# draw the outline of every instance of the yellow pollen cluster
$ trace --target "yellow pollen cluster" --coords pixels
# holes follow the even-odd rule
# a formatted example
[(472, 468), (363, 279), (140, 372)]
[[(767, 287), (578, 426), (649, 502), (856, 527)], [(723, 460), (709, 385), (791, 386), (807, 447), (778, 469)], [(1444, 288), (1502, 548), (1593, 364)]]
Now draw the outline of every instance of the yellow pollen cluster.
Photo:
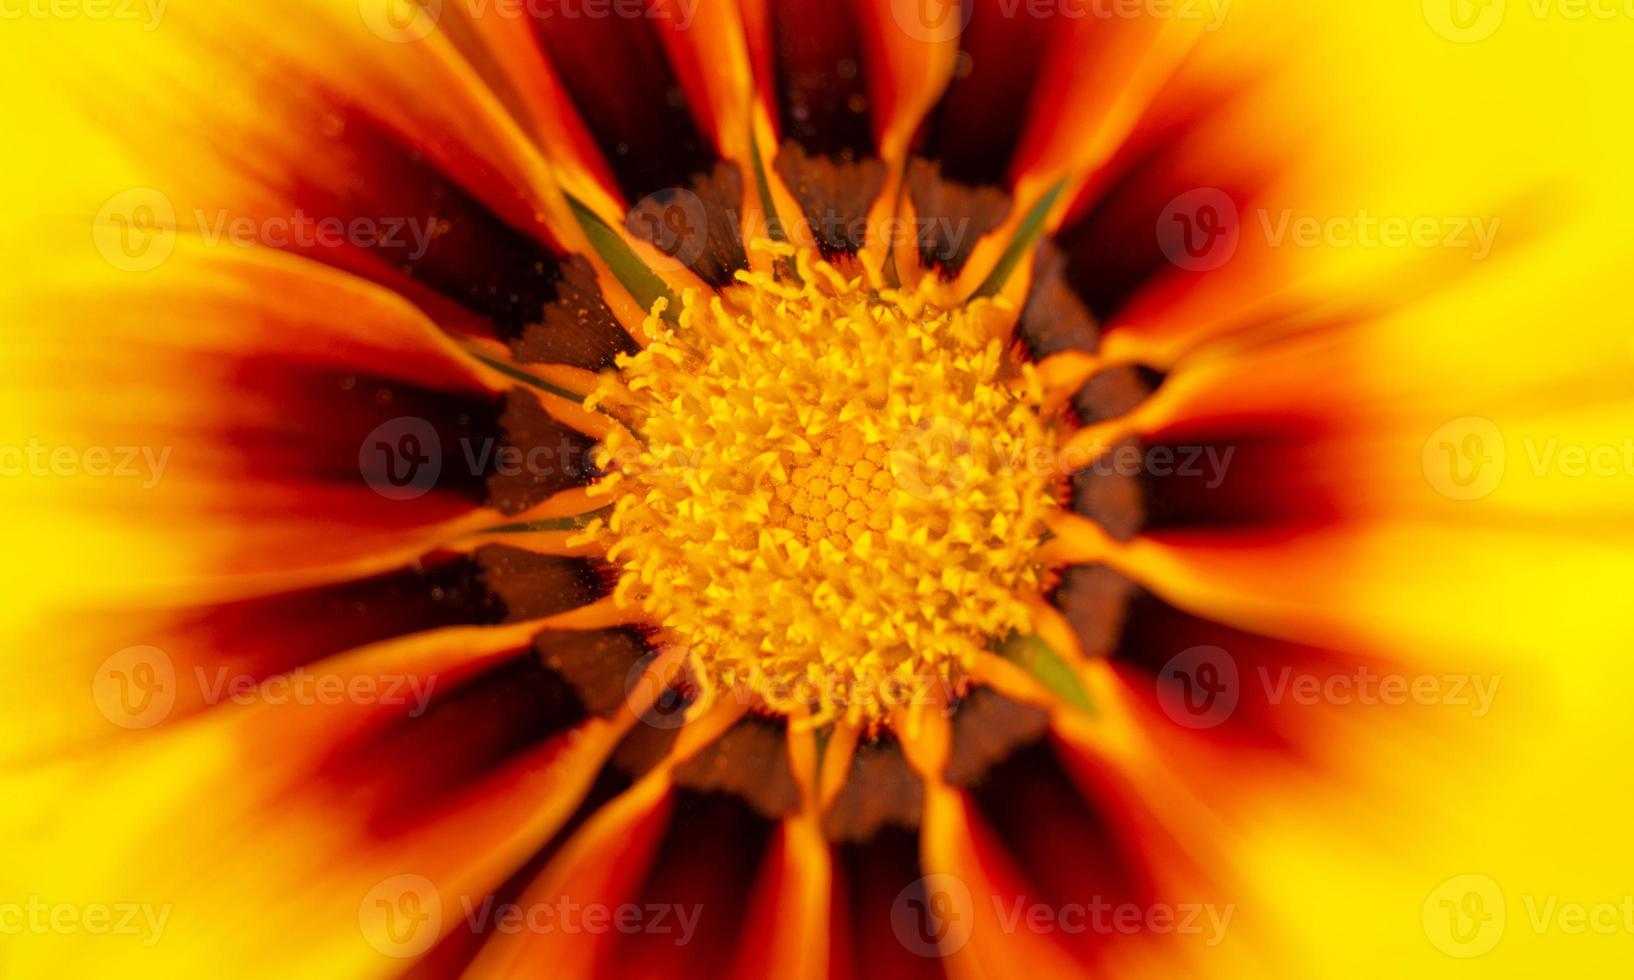
[(645, 322), (648, 347), (621, 359), (589, 403), (605, 402), (629, 419), (635, 436), (620, 432), (602, 444), (599, 463), (610, 474), (597, 491), (617, 495), (611, 516), (588, 529), (621, 567), (616, 599), (639, 607), (688, 653), (699, 681), (783, 712), (808, 711), (817, 723), (841, 716), (874, 724), (907, 701), (956, 689), (976, 652), (1012, 631), (1031, 628), (1022, 597), (1040, 587), (1034, 556), (1055, 491), (1053, 475), (1036, 461), (1052, 458), (1052, 435), (1039, 420), (1042, 387), (1032, 369), (1009, 356), (1003, 338), (1011, 311), (988, 299), (942, 309), (929, 291), (887, 289), (877, 269), (850, 280), (829, 264), (788, 247), (761, 242), (755, 248), (776, 258), (783, 275), (745, 271), (723, 296), (687, 292), (673, 321), (662, 299)]

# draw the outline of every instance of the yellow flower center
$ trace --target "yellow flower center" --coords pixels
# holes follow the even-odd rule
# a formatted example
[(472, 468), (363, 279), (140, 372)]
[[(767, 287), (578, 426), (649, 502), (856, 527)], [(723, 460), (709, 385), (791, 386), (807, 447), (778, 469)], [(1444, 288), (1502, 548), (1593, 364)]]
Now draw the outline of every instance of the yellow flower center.
[(687, 292), (672, 323), (661, 300), (644, 324), (650, 343), (642, 353), (623, 357), (591, 401), (607, 401), (627, 414), (636, 435), (616, 434), (602, 446), (603, 488), (619, 494), (606, 527), (610, 558), (621, 566), (617, 600), (637, 605), (687, 652), (703, 685), (749, 695), (774, 711), (808, 711), (815, 723), (841, 716), (873, 724), (908, 701), (956, 691), (978, 650), (1031, 623), (1022, 597), (1040, 588), (1034, 554), (1055, 496), (1052, 435), (1038, 418), (1042, 392), (1035, 372), (1006, 353), (1008, 309), (988, 299), (945, 308), (932, 301), (932, 285), (912, 292), (886, 288), (876, 268), (849, 280), (829, 264), (783, 246), (758, 243), (784, 274), (743, 273), (723, 297)]

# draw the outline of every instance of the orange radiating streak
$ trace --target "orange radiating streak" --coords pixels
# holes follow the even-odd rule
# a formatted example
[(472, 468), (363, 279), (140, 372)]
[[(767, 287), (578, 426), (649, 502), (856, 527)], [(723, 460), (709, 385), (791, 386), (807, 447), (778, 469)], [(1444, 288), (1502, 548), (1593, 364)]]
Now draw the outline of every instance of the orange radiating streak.
[[(188, 602), (218, 603), (258, 597), (340, 582), (348, 582), (399, 569), (452, 540), (499, 522), (502, 516), (492, 509), (480, 508), (437, 524), (423, 526), (405, 534), (401, 545), (346, 561), (327, 564), (322, 567), (248, 574), (226, 580), (189, 584)], [(141, 604), (159, 608), (175, 604), (174, 590), (139, 600)]]
[(1140, 535), (1130, 542), (1115, 541), (1098, 522), (1079, 515), (1057, 511), (1048, 517), (1052, 537), (1040, 548), (1041, 561), (1053, 567), (1076, 564), (1104, 564), (1121, 574), (1167, 599), (1180, 592), (1195, 601), (1183, 607), (1193, 611), (1210, 604), (1196, 602), (1206, 588), (1200, 576), (1188, 567), (1175, 549)]
[[(1346, 604), (1328, 608), (1312, 602), (1308, 587), (1290, 587), (1296, 582), (1338, 581), (1346, 573), (1343, 541), (1324, 542), (1316, 538), (1303, 542), (1278, 542), (1279, 561), (1269, 563), (1263, 550), (1247, 546), (1208, 548), (1193, 544), (1179, 545), (1141, 536), (1110, 553), (1106, 563), (1173, 605), (1193, 614), (1252, 631), (1285, 637), (1321, 635), (1338, 644), (1365, 642), (1365, 618)], [(1296, 576), (1287, 569), (1302, 569)]]
[[(759, 197), (758, 177), (752, 172), (745, 174), (746, 198), (757, 198), (752, 203), (746, 200), (745, 216), (745, 242), (772, 238), (770, 225), (772, 218), (791, 242), (806, 247), (814, 247), (814, 240), (803, 219), (801, 209), (775, 172), (774, 163), (778, 153), (779, 137), (777, 132), (774, 84), (775, 75), (770, 0), (738, 0), (737, 6), (743, 25), (746, 50), (753, 80), (751, 105), (748, 118), (753, 148), (758, 151), (758, 168), (763, 174), (773, 213), (768, 216)], [(775, 256), (750, 249), (749, 257), (751, 269), (758, 272), (771, 272)]]
[(608, 506), (608, 496), (603, 493), (601, 484), (592, 484), (588, 486), (570, 488), (554, 495), (532, 508), (517, 515), (495, 519), (492, 510), (488, 512), (489, 518), (485, 525), (471, 529), (478, 532), (491, 530), (494, 526), (526, 523), (545, 520), (587, 516)]
[(1093, 714), (1059, 712), (1052, 717), (1052, 730), (1072, 750), (1066, 757), (1072, 771), (1083, 765), (1072, 758), (1074, 752), (1111, 763), (1128, 786), (1149, 804), (1143, 813), (1168, 831), (1167, 846), (1182, 851), (1195, 867), (1208, 868), (1218, 866), (1220, 834), (1226, 829), (1208, 817), (1217, 807), (1203, 794), (1196, 792), (1197, 775), (1174, 763), (1176, 757), (1151, 737), (1155, 720), (1136, 716), (1155, 710), (1132, 699), (1125, 683), (1108, 660), (1087, 663), (1078, 675), (1096, 709)]
[[(1310, 631), (1334, 630), (1339, 624), (1332, 613), (1286, 600), (1286, 589), (1278, 587), (1274, 569), (1241, 548), (1208, 550), (1171, 544), (1142, 535), (1128, 542), (1115, 541), (1098, 523), (1079, 515), (1057, 511), (1048, 518), (1053, 537), (1040, 547), (1041, 560), (1052, 567), (1073, 564), (1102, 563), (1179, 608), (1221, 622), (1278, 635), (1309, 635)], [(1310, 560), (1279, 563), (1281, 567), (1332, 568), (1336, 559), (1314, 543), (1303, 547)], [(1258, 586), (1245, 585), (1242, 576), (1256, 570), (1269, 573)], [(1280, 546), (1287, 554), (1290, 546), (1284, 541)]]
[(1049, 513), (1045, 518), (1052, 536), (1039, 547), (1038, 561), (1047, 568), (1056, 568), (1078, 564), (1092, 564), (1106, 561), (1125, 546), (1112, 538), (1100, 524), (1081, 515), (1057, 510)]
[(822, 811), (830, 807), (847, 780), (856, 746), (860, 736), (860, 726), (842, 721), (835, 725), (823, 752), (818, 773), (818, 803)]
[[(534, 376), (547, 383), (574, 393), (587, 395), (595, 390), (599, 377), (597, 372), (573, 366), (543, 362), (520, 362), (515, 360), (510, 349), (500, 342), (487, 338), (473, 338), (467, 343), (472, 352), (490, 360), (497, 361)], [(645, 338), (632, 338), (638, 345), (645, 346)]]
[(1107, 651), (1085, 651), (1076, 632), (1058, 609), (1041, 595), (1033, 594), (1024, 599), (1032, 618), (1034, 634), (1053, 651), (1074, 665), (1082, 661), (1086, 655), (1102, 654)]
[(1100, 756), (1113, 760), (1126, 767), (1143, 766), (1155, 763), (1158, 755), (1142, 727), (1147, 721), (1135, 718), (1126, 685), (1110, 659), (1096, 657), (1083, 664), (1074, 672), (1094, 709), (1092, 714), (1077, 712), (1058, 712), (1052, 719), (1053, 729), (1065, 739)]
[(646, 714), (669, 688), (687, 660), (687, 651), (678, 647), (671, 647), (662, 650), (643, 670), (638, 679), (628, 685), (625, 700), (625, 707), (628, 712), (638, 718)]
[(1181, 389), (1175, 385), (1166, 385), (1126, 415), (1080, 428), (1060, 444), (1063, 467), (1070, 467), (1069, 471), (1080, 469), (1093, 463), (1102, 452), (1126, 437), (1158, 431), (1178, 419), (1182, 407), (1179, 395)]
[(769, 923), (769, 935), (761, 942), (750, 944), (754, 954), (744, 956), (735, 975), (745, 980), (766, 976), (771, 969), (794, 980), (818, 980), (828, 975), (830, 901), (833, 872), (831, 854), (822, 830), (818, 770), (818, 746), (815, 732), (807, 726), (788, 725), (788, 749), (792, 772), (800, 791), (800, 811), (785, 818), (779, 829), (776, 865), (764, 870), (761, 883), (767, 908), (763, 921)]
[[(911, 208), (903, 191), (910, 146), (924, 119), (953, 77), (959, 45), (954, 31), (913, 32), (903, 27), (904, 8), (899, 0), (866, 0), (856, 5), (870, 63), (869, 97), (875, 107), (874, 130), (880, 160), (885, 164), (887, 176), (880, 194), (869, 208), (866, 250), (882, 265), (894, 253), (900, 269), (914, 268), (918, 265), (917, 236), (887, 234), (892, 219), (906, 215)], [(957, 23), (958, 0), (938, 0), (952, 5), (950, 25)], [(919, 4), (920, 9), (935, 6), (937, 0)]]
[(1065, 709), (1064, 703), (1024, 668), (1015, 662), (990, 651), (980, 651), (976, 656), (968, 669), (972, 680), (1018, 702), (1035, 706), (1053, 713)]
[(1005, 929), (1001, 908), (1003, 897), (1026, 894), (1027, 889), (1018, 872), (1011, 866), (989, 832), (978, 831), (968, 796), (937, 779), (927, 781), (921, 839), (921, 856), (927, 899), (947, 917), (942, 943), (945, 969), (954, 980), (991, 980), (1019, 976), (1073, 978), (1089, 976), (1078, 963), (1045, 934), (1028, 929)]
[[(506, 81), (505, 94), (528, 141), (550, 162), (550, 170), (568, 189), (582, 198), (613, 186), (612, 175), (528, 25), (515, 18), (478, 16), (461, 4), (450, 4), (444, 12), (450, 24), (460, 23), (465, 34), (497, 68)], [(559, 232), (563, 244), (575, 248), (583, 237), (562, 200), (549, 213), (552, 230)], [(448, 44), (448, 32), (438, 30), (423, 43)], [(493, 86), (481, 85), (482, 91), (493, 91)]]
[[(1044, 235), (1059, 229), (1082, 186), (1113, 157), (1150, 104), (1197, 41), (1197, 28), (1178, 19), (1158, 20), (1156, 34), (1146, 42), (1123, 45), (1126, 50), (1108, 52), (1095, 47), (1107, 30), (1101, 17), (1081, 17), (1060, 36), (1045, 63), (1038, 91), (1055, 95), (1045, 106), (1037, 107), (1018, 153), (1013, 195), (1014, 204), (1004, 223), (976, 244), (954, 287), (960, 296), (968, 296), (984, 283), (1028, 216), (1054, 187), (1061, 187), (1044, 221)], [(1030, 271), (1030, 256), (1011, 278), (1011, 285), (1020, 290)]]
[(792, 774), (801, 795), (802, 807), (814, 808), (819, 798), (818, 773), (820, 751), (813, 728), (799, 723), (809, 716), (809, 709), (799, 706), (786, 724), (789, 760)]
[(1123, 439), (1140, 431), (1133, 416), (1125, 416), (1086, 426), (1074, 432), (1059, 444), (1064, 464), (1072, 466), (1069, 472), (1082, 469), (1096, 462), (1108, 450)]
[[(876, 154), (885, 167), (887, 177), (866, 215), (867, 233), (863, 250), (882, 268), (894, 253), (900, 268), (917, 268), (917, 251), (911, 234), (886, 235), (892, 219), (902, 217), (899, 205), (910, 145), (924, 118), (951, 79), (958, 50), (957, 31), (919, 36), (902, 28), (902, 6), (892, 0), (859, 0), (855, 7), (867, 70)], [(759, 81), (751, 119), (773, 205), (789, 239), (798, 246), (816, 248), (816, 241), (798, 205), (779, 179), (773, 166), (778, 150), (775, 76), (771, 16), (768, 0), (740, 0), (752, 66)], [(956, 26), (958, 0), (928, 0), (928, 8), (951, 2)], [(757, 270), (769, 268), (769, 256), (750, 256)], [(751, 224), (747, 238), (765, 234), (764, 224)], [(749, 211), (759, 212), (758, 202), (752, 202)]]
[[(603, 299), (632, 336), (647, 311), (637, 305), (588, 239), (562, 191), (568, 190), (604, 219), (622, 214), (611, 172), (533, 36), (515, 18), (472, 16), (461, 21), (470, 33), (468, 44), (479, 45), (510, 83), (505, 90), (515, 101), (507, 107), (480, 75), (472, 60), (454, 42), (451, 31), (435, 30), (418, 43), (426, 46), (440, 64), (466, 84), (450, 86), (474, 99), (480, 111), (473, 117), (488, 124), (537, 213), (562, 249), (587, 259), (595, 270)], [(456, 3), (443, 12), (450, 17), (466, 17)], [(609, 225), (622, 235), (622, 220), (611, 220)], [(650, 263), (659, 256), (651, 249), (642, 257)], [(684, 275), (677, 280), (683, 286), (696, 284)], [(395, 100), (383, 99), (380, 104), (390, 107)]]
[[(910, 288), (918, 284), (930, 272), (925, 268), (916, 236), (911, 235), (902, 240), (887, 244), (883, 252), (891, 261), (889, 265), (881, 264), (880, 268), (892, 268), (898, 282)], [(909, 195), (899, 193), (893, 204), (895, 216), (901, 219), (910, 228), (919, 228), (917, 208)], [(954, 295), (950, 292), (946, 301), (949, 306), (957, 305), (962, 301), (962, 297)], [(871, 248), (870, 255), (877, 258), (878, 252)], [(900, 180), (901, 174), (893, 174), (892, 180)], [(900, 191), (900, 182), (896, 185)]]
[(1074, 350), (1068, 350), (1047, 357), (1035, 364), (1039, 379), (1045, 390), (1045, 397), (1041, 414), (1047, 417), (1074, 395), (1089, 379), (1112, 365), (1104, 355)]
[[(540, 214), (564, 248), (589, 260), (596, 271), (603, 297), (617, 318), (634, 337), (647, 311), (635, 303), (589, 240), (562, 192), (572, 195), (622, 239), (641, 261), (672, 289), (706, 288), (702, 281), (652, 245), (627, 233), (623, 222), (632, 202), (624, 200), (606, 161), (561, 82), (531, 34), (513, 18), (471, 16), (470, 27), (483, 40), (489, 54), (502, 60), (507, 72), (514, 72), (518, 102), (525, 110), (526, 135), (517, 132), (548, 177), (549, 194), (541, 194)], [(678, 32), (660, 28), (660, 36), (684, 82), (707, 86), (713, 83), (691, 74), (690, 69), (700, 63), (690, 55), (676, 60), (694, 40), (672, 36)], [(711, 25), (728, 14), (711, 3), (697, 13)], [(435, 32), (426, 41), (450, 45), (443, 32)], [(488, 89), (473, 80), (473, 87), (487, 93)], [(666, 7), (680, 0), (660, 0)]]
[[(749, 141), (753, 83), (742, 18), (735, 0), (712, 0), (708, 3), (689, 3), (684, 0), (656, 0), (654, 28), (665, 48), (701, 129), (712, 137), (721, 156), (743, 167), (744, 187), (753, 188)], [(688, 22), (686, 30), (677, 26)]]
[(939, 918), (938, 944), (950, 977), (977, 980), (1030, 974), (1065, 978), (1082, 976), (1078, 966), (1052, 941), (1037, 932), (1004, 929), (994, 897), (1025, 893), (1018, 876), (996, 849), (978, 844), (966, 794), (949, 786), (943, 778), (951, 745), (951, 724), (945, 713), (929, 705), (904, 710), (915, 717), (897, 719), (918, 728), (915, 736), (901, 739), (906, 757), (925, 784), (925, 799), (920, 838), (925, 898)]
[[(685, 724), (667, 756), (630, 788), (597, 811), (569, 840), (524, 892), (523, 906), (550, 905), (566, 896), (614, 905), (639, 885), (662, 828), (658, 819), (673, 787), (672, 770), (728, 730), (746, 710), (742, 706), (724, 702)], [(485, 945), (466, 976), (474, 977), (504, 977), (526, 975), (531, 964), (549, 963), (554, 976), (589, 976), (606, 938), (552, 932), (501, 936)]]
[(770, 962), (779, 977), (787, 977), (791, 980), (819, 980), (828, 976), (831, 896), (833, 876), (832, 856), (815, 809), (785, 819), (781, 825), (782, 861), (772, 935), (769, 942)]
[(582, 403), (543, 391), (533, 389), (541, 404), (552, 417), (586, 435), (599, 440), (606, 439), (620, 424), (606, 413), (585, 409)]
[[(446, 93), (435, 91), (438, 98), (458, 99), (465, 103), (449, 116), (455, 125), (483, 128), (492, 140), (468, 143), (474, 152), (493, 155), (489, 160), (520, 181), (519, 188), (555, 233), (559, 226), (569, 225), (568, 212), (557, 181), (558, 170), (547, 157), (549, 147), (542, 149), (531, 127), (525, 128), (478, 70), (468, 54), (456, 42), (456, 30), (436, 29), (414, 42), (419, 55), (449, 75)], [(497, 38), (501, 33), (514, 33), (515, 24), (507, 18), (474, 18), (476, 33), (468, 35), (467, 48), (480, 37)], [(371, 107), (390, 116), (409, 118), (416, 112), (400, 99), (382, 98)], [(265, 29), (275, 35), (282, 26), (275, 11)], [(525, 69), (524, 63), (513, 59), (506, 61), (507, 68)], [(450, 4), (449, 14), (456, 17), (459, 4)], [(480, 198), (487, 190), (480, 186), (472, 188)], [(365, 65), (357, 65), (359, 73), (367, 72)]]
[[(1141, 23), (1155, 25), (1155, 34), (1146, 42), (1121, 45), (1124, 50), (1087, 57), (1066, 55), (1064, 70), (1072, 79), (1057, 89), (1063, 96), (1050, 105), (1054, 112), (1042, 115), (1017, 157), (1027, 161), (1017, 183), (1020, 198), (1040, 194), (1059, 179), (1064, 186), (1045, 225), (1048, 232), (1057, 229), (1083, 185), (1111, 160), (1201, 37), (1198, 25), (1181, 18), (1157, 18)], [(1067, 50), (1079, 50), (1105, 32), (1105, 24), (1095, 24), (1096, 18), (1084, 18), (1075, 24), (1075, 37)], [(1088, 127), (1077, 123), (1082, 120), (1092, 120)], [(1110, 76), (1116, 84), (1105, 84)]]
[(1110, 329), (1102, 337), (1101, 354), (1108, 362), (1145, 364), (1160, 370), (1169, 370), (1189, 352), (1190, 338), (1184, 335), (1161, 338), (1132, 330)]
[[(519, 899), (523, 907), (546, 906), (566, 898), (588, 905), (616, 906), (637, 886), (657, 846), (671, 787), (668, 769), (660, 767), (600, 809), (572, 837)], [(607, 939), (606, 935), (570, 936), (561, 932), (525, 932), (497, 936), (484, 944), (464, 976), (471, 978), (503, 978), (534, 974), (542, 963), (556, 976), (590, 976)]]
[(892, 726), (899, 735), (904, 753), (910, 765), (926, 779), (938, 779), (945, 768), (951, 751), (951, 725), (944, 704), (912, 703), (893, 712)]
[(458, 553), (469, 553), (489, 544), (502, 544), (541, 554), (564, 557), (604, 557), (606, 550), (605, 542), (585, 538), (581, 530), (563, 531), (493, 532), (485, 531), (448, 544), (448, 550)]
[(634, 624), (641, 621), (639, 608), (626, 606), (617, 602), (613, 596), (609, 595), (589, 604), (538, 621), (537, 625), (542, 628), (576, 631), (590, 631)]

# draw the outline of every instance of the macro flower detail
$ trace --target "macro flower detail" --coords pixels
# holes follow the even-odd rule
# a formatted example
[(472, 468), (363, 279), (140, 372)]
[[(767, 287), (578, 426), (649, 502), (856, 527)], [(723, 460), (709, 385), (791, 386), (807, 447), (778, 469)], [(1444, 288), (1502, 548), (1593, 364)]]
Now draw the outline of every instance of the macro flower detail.
[(8, 515), (0, 686), (0, 976), (959, 977), (1441, 975), (1452, 957), (1516, 976), (1615, 959), (1571, 929), (1626, 932), (1613, 891), (1629, 872), (1615, 772), (1631, 745), (1606, 682), (1625, 660), (1628, 468), (1626, 183), (1595, 162), (1627, 156), (1610, 116), (1629, 42), (1611, 22), (1485, 4), (1477, 21), (1438, 5), (967, 0), (298, 0), (277, 4), (30, 5), (0, 25), (0, 100), (23, 148), (0, 163), (15, 206), (0, 239), (12, 275), (0, 289), (0, 512)]
[(1002, 314), (989, 300), (949, 310), (887, 286), (878, 268), (847, 281), (832, 265), (786, 246), (768, 249), (786, 266), (798, 263), (793, 279), (743, 273), (742, 313), (688, 293), (675, 328), (664, 325), (662, 300), (644, 325), (651, 344), (640, 354), (621, 358), (605, 395), (638, 415), (634, 436), (615, 431), (603, 449), (615, 463), (606, 490), (619, 495), (608, 521), (608, 559), (623, 564), (617, 598), (637, 603), (699, 660), (714, 685), (758, 694), (773, 710), (809, 712), (806, 725), (883, 720), (890, 709), (960, 684), (978, 652), (1031, 623), (1021, 593), (1040, 589), (1036, 552), (1054, 496), (1050, 469), (1027, 454), (1050, 449), (1038, 412), (1042, 389), (1030, 366), (1009, 361)]

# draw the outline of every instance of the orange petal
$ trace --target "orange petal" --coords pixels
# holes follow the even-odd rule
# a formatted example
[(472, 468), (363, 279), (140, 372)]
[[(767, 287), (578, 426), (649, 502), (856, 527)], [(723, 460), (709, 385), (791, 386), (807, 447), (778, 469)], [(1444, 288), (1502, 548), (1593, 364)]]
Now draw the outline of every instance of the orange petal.
[[(55, 780), (71, 779), (81, 806), (59, 816), (45, 839), (8, 833), (8, 868), (43, 893), (86, 901), (116, 893), (164, 911), (164, 929), (135, 960), (121, 944), (64, 944), (55, 936), (8, 951), (12, 963), (37, 961), (97, 973), (104, 958), (156, 977), (195, 973), (226, 960), (281, 976), (291, 969), (358, 974), (419, 954), (463, 914), (462, 901), (492, 890), (567, 819), (626, 724), (596, 720), (538, 743), (493, 741), (500, 727), (483, 732), (452, 727), (445, 706), (461, 699), (464, 687), (507, 658), (526, 634), (431, 634), (348, 654), (318, 668), (343, 691), (413, 676), (433, 689), (430, 711), (384, 695), (331, 698), (318, 685), (287, 701), (268, 695), (251, 707), (223, 707), (200, 722), (102, 756), (35, 771), (35, 791)], [(415, 748), (414, 737), (422, 740), (414, 762), (389, 751)], [(341, 783), (330, 779), (344, 770), (355, 774)], [(299, 896), (285, 907), (276, 896)]]
[[(481, 522), (479, 476), (468, 474), (459, 441), (496, 410), (500, 379), (464, 356), (411, 306), (367, 283), (301, 260), (261, 250), (213, 254), (195, 242), (178, 241), (166, 264), (139, 275), (115, 268), (91, 254), (68, 255), (0, 295), (15, 342), (5, 372), (7, 444), (40, 447), (27, 479), (5, 481), (8, 512), (28, 516), (6, 565), (7, 587), (48, 600), (88, 603), (100, 596), (159, 597), (181, 584), (219, 596), (357, 575), (409, 561), (455, 530)], [(374, 444), (423, 449), (407, 483), (394, 484), (370, 453)]]

